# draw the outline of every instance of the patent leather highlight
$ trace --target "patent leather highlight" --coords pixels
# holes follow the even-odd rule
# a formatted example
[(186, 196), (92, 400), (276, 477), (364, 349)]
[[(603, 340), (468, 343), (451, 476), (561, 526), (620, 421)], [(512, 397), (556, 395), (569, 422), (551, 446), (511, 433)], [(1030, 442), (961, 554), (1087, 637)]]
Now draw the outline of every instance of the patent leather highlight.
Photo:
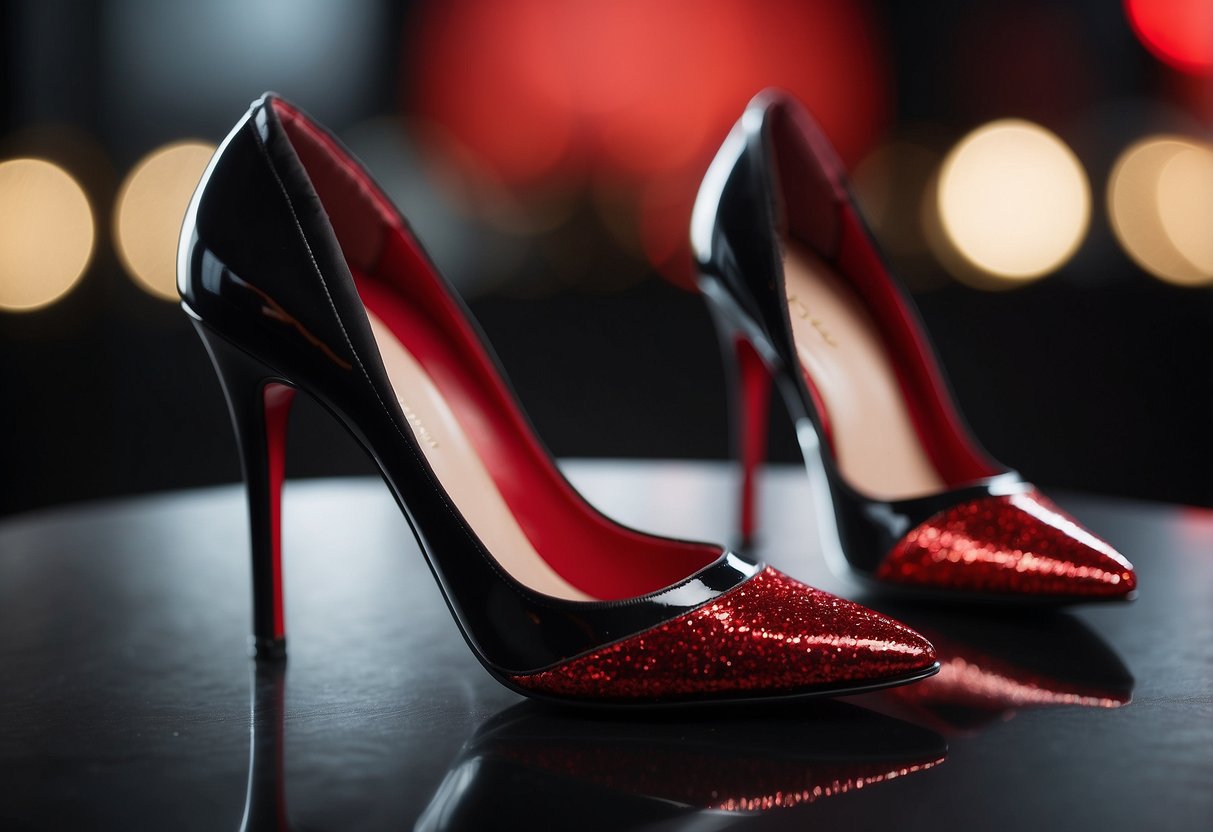
[[(368, 175), (338, 141), (294, 107), (269, 94), (256, 102), (218, 149), (188, 209), (179, 252), (179, 287), (183, 303), (214, 361), (229, 400), (248, 478), (254, 552), (277, 552), (276, 480), (271, 471), (263, 488), (257, 477), (267, 462), (261, 437), (274, 431), (265, 409), (266, 391), (303, 390), (333, 415), (376, 462), (412, 530), (464, 636), (481, 662), (502, 684), (518, 689), (512, 678), (551, 669), (588, 652), (653, 629), (748, 583), (763, 567), (750, 559), (713, 545), (657, 538), (616, 524), (590, 508), (570, 486), (532, 433), (466, 308), (433, 267), (403, 220)], [(488, 444), (506, 502), (532, 512), (524, 527), (546, 559), (599, 601), (572, 600), (534, 591), (494, 558), (431, 468), (398, 399), (369, 323), (370, 312), (388, 323), (428, 372), (452, 389), (457, 406), (477, 409), (478, 441)], [(254, 602), (259, 640), (280, 640), (281, 598), (258, 583)], [(371, 308), (394, 297), (414, 312), (418, 328), (388, 307)], [(924, 660), (922, 670), (933, 672), (933, 655)]]
[[(973, 593), (997, 598), (1065, 601), (1124, 598), (1135, 589), (1132, 567), (1101, 541), (1082, 559), (1105, 558), (1107, 570), (1121, 577), (1095, 591), (1083, 580), (1050, 584), (1018, 582), (1011, 570), (997, 580), (973, 581), (959, 576), (966, 558), (925, 571), (916, 580), (906, 580), (906, 569), (888, 569), (887, 560), (912, 532), (957, 506), (1032, 493), (1033, 485), (991, 459), (972, 436), (956, 408), (910, 298), (882, 258), (850, 192), (844, 170), (823, 133), (797, 103), (779, 93), (768, 90), (755, 98), (732, 130), (705, 175), (692, 215), (691, 238), (701, 289), (718, 330), (725, 362), (733, 368), (733, 428), (735, 451), (742, 464), (741, 545), (751, 546), (756, 529), (754, 472), (766, 426), (758, 376), (771, 374), (794, 422), (815, 497), (823, 553), (836, 570), (893, 587), (961, 596)], [(822, 401), (796, 349), (784, 279), (784, 237), (806, 246), (851, 282), (850, 288), (869, 311), (893, 360), (918, 440), (946, 484), (942, 490), (902, 499), (883, 499), (861, 492), (841, 473)], [(747, 351), (761, 361), (747, 361)]]

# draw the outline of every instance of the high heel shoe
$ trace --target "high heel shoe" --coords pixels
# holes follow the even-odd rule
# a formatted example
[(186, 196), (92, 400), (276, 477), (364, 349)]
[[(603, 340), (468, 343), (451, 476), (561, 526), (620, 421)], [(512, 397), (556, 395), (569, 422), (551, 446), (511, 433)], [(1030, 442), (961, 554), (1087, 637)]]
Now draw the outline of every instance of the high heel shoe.
[(488, 672), (511, 689), (536, 697), (614, 704), (660, 703), (828, 694), (913, 681), (936, 672), (935, 656), (925, 640), (890, 619), (814, 589), (721, 547), (655, 537), (622, 527), (596, 512), (573, 490), (536, 438), (462, 304), (433, 267), (400, 215), (367, 173), (332, 135), (286, 101), (269, 94), (258, 99), (217, 150), (186, 212), (178, 263), (181, 300), (210, 353), (229, 404), (246, 477), (252, 535), (255, 651), (271, 659), (285, 653), (279, 509), (286, 418), (295, 389), (318, 400), (374, 459), (415, 535), (464, 637)]
[(740, 523), (743, 542), (750, 543), (756, 530), (756, 470), (765, 455), (767, 407), (773, 379), (793, 419), (812, 485), (825, 555), (836, 568), (884, 586), (949, 597), (1060, 602), (1128, 599), (1135, 591), (1134, 568), (1106, 543), (1085, 530), (1016, 473), (994, 462), (972, 437), (955, 409), (912, 303), (881, 257), (852, 197), (843, 168), (823, 132), (796, 102), (769, 90), (752, 100), (709, 167), (693, 210), (691, 237), (701, 288), (718, 327), (726, 362), (734, 368), (734, 433), (742, 470)]

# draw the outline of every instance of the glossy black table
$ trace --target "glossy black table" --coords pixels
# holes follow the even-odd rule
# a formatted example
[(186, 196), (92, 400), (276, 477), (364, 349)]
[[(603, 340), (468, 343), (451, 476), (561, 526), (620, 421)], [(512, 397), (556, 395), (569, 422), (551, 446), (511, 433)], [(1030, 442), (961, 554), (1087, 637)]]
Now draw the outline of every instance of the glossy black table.
[[(986, 829), (1208, 829), (1213, 810), (1213, 512), (1062, 495), (1058, 501), (1124, 551), (1141, 570), (1141, 600), (1129, 606), (1081, 608), (1071, 613), (890, 605), (833, 579), (816, 556), (806, 480), (797, 468), (767, 472), (765, 558), (793, 575), (895, 613), (933, 638), (945, 667), (934, 680), (880, 694), (794, 706), (603, 716), (527, 704), (492, 681), (462, 643), (434, 583), (410, 581), (405, 565), (421, 556), (385, 489), (371, 479), (290, 483), (284, 508), (290, 660), (283, 669), (256, 669), (244, 653), (249, 601), (242, 492), (226, 487), (46, 511), (0, 522), (0, 828), (313, 829)], [(685, 536), (725, 539), (731, 524), (731, 472), (717, 463), (576, 463), (566, 465), (571, 477), (597, 505), (634, 526)]]

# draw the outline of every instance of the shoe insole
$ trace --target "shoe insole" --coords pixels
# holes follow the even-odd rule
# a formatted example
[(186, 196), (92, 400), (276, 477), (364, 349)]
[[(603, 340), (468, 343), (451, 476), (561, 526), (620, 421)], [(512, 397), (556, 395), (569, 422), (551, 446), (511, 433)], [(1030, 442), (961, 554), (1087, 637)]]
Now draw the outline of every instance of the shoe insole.
[(794, 342), (802, 366), (823, 401), (837, 464), (846, 481), (863, 494), (880, 499), (903, 499), (939, 491), (945, 484), (918, 437), (885, 342), (857, 294), (835, 270), (805, 245), (789, 240), (784, 264), (785, 282)]
[(445, 397), (428, 373), (386, 324), (368, 310), (367, 315), (389, 379), (407, 421), (430, 466), (459, 511), (499, 565), (514, 578), (533, 590), (564, 599), (581, 601), (598, 600), (568, 584), (538, 553), (525, 533)]

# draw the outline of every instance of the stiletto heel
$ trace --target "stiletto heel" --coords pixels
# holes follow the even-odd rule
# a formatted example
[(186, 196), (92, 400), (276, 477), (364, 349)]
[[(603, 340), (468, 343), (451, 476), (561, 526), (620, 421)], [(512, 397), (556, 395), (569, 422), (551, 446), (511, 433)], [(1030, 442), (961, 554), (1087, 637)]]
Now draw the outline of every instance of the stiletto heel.
[(250, 529), (253, 611), (253, 633), (250, 640), (253, 654), (258, 660), (283, 660), (286, 655), (286, 641), (281, 558), (281, 496), (284, 479), (286, 430), (295, 391), (267, 367), (211, 331), (195, 319), (194, 324), (210, 356), (224, 391), (236, 437), (246, 489)]
[(740, 528), (743, 545), (748, 548), (754, 546), (758, 520), (759, 472), (768, 452), (768, 425), (771, 395), (772, 377), (750, 342), (739, 336), (733, 341), (738, 369), (741, 401), (736, 421), (738, 428), (737, 442), (739, 447), (742, 470), (740, 517)]
[(768, 451), (768, 429), (772, 384), (772, 375), (755, 348), (740, 329), (731, 326), (719, 316), (712, 315), (720, 343), (730, 404), (730, 426), (731, 448), (740, 470), (738, 509), (739, 548), (749, 551), (757, 544), (756, 533), (758, 526), (759, 476)]
[(794, 101), (770, 90), (752, 100), (706, 172), (693, 211), (690, 234), (702, 291), (723, 334), (744, 333), (746, 348), (731, 348), (725, 363), (738, 364), (745, 379), (734, 388), (735, 426), (755, 434), (735, 440), (743, 465), (742, 539), (755, 535), (753, 466), (765, 441), (766, 420), (759, 417), (760, 367), (772, 373), (795, 425), (810, 478), (825, 557), (855, 575), (884, 587), (955, 598), (1054, 602), (1127, 599), (1135, 593), (1136, 576), (1127, 560), (1054, 506), (1035, 487), (992, 459), (973, 439), (955, 407), (909, 297), (882, 259), (851, 195), (844, 171), (823, 132)]
[(183, 307), (197, 322), (228, 395), (248, 482), (253, 559), (257, 654), (283, 654), (279, 529), (283, 431), (292, 389), (304, 390), (334, 417), (372, 457), (415, 535), (423, 556), (414, 569), (433, 573), (469, 646), (488, 672), (513, 691), (542, 698), (597, 704), (638, 705), (822, 695), (906, 683), (938, 672), (930, 643), (890, 619), (792, 580), (761, 563), (714, 545), (661, 538), (623, 527), (597, 512), (572, 488), (535, 436), (468, 313), (377, 184), (340, 143), (299, 109), (268, 94), (254, 104), (217, 150), (186, 212), (177, 269)]

